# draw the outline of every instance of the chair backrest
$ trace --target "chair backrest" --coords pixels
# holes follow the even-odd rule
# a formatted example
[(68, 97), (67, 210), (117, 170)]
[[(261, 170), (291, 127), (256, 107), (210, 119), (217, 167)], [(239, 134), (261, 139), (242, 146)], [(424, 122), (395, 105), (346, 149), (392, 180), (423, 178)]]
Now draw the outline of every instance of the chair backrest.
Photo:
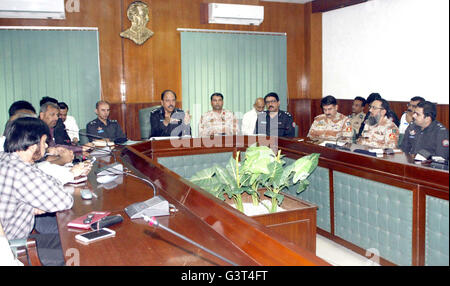
[(40, 266), (42, 265), (38, 255), (37, 250), (36, 241), (33, 239), (16, 239), (8, 241), (5, 235), (1, 222), (0, 223), (0, 253), (1, 257), (0, 261), (0, 265), (19, 265), (17, 261), (20, 261), (23, 265)]
[(87, 136), (85, 135), (86, 133), (86, 129), (80, 129), (79, 132), (79, 145), (83, 145), (89, 142), (89, 140)]
[(140, 127), (141, 139), (148, 139), (151, 133), (150, 114), (152, 111), (162, 106), (158, 105), (155, 105), (157, 106), (153, 106), (146, 108), (140, 109), (139, 112), (139, 123)]

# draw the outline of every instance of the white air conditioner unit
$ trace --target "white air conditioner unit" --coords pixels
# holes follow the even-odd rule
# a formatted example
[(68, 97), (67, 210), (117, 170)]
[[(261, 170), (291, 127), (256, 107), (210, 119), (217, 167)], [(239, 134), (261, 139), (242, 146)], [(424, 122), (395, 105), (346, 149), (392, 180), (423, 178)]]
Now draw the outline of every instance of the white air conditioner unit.
[(65, 19), (65, 7), (64, 0), (0, 0), (0, 18), (21, 18), (28, 19), (26, 18), (39, 19)]
[(208, 3), (208, 23), (213, 24), (225, 24), (248, 25), (260, 25), (264, 18), (264, 6), (248, 5), (232, 4), (212, 3)]

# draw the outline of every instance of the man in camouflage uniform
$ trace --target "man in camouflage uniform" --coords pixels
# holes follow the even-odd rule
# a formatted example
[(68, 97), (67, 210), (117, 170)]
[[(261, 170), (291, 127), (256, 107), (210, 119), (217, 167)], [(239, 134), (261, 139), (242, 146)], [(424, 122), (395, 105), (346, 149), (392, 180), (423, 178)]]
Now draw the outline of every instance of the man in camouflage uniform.
[(237, 130), (237, 120), (233, 112), (223, 109), (223, 95), (219, 93), (215, 93), (211, 95), (211, 105), (213, 110), (209, 111), (202, 115), (200, 120), (199, 127), (199, 137), (205, 137), (213, 135), (232, 135), (236, 134)]
[(338, 112), (338, 107), (336, 99), (330, 95), (325, 97), (321, 101), (321, 107), (324, 113), (315, 117), (307, 136), (313, 139), (318, 139), (339, 140), (347, 142), (351, 142), (353, 133), (353, 131), (350, 119), (346, 116)]
[(353, 132), (353, 141), (356, 142), (356, 136), (366, 115), (363, 111), (366, 103), (366, 101), (363, 97), (357, 96), (354, 100), (352, 106), (352, 112), (353, 113), (348, 116), (350, 120), (352, 126)]
[(392, 119), (387, 117), (387, 114), (390, 109), (389, 104), (386, 100), (382, 99), (378, 99), (373, 101), (369, 109), (370, 115), (366, 121), (364, 129), (362, 133), (361, 137), (358, 138), (357, 143), (363, 145), (375, 148), (397, 148), (397, 145), (399, 132), (398, 128), (395, 124)]
[(119, 143), (127, 141), (126, 135), (123, 132), (120, 126), (116, 120), (109, 120), (110, 106), (108, 102), (104, 101), (100, 101), (96, 103), (96, 109), (95, 111), (98, 117), (98, 118), (91, 121), (86, 125), (86, 132), (88, 136), (89, 141), (91, 142), (94, 140), (103, 140), (100, 138), (105, 138), (106, 141), (115, 141)]

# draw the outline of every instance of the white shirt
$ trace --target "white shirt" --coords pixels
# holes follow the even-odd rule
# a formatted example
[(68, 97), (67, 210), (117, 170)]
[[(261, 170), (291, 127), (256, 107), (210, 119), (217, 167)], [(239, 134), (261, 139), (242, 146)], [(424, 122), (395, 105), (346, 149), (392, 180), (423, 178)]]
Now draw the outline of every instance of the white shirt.
[(409, 125), (409, 124), (406, 120), (406, 113), (403, 113), (402, 117), (401, 118), (399, 128), (399, 132), (400, 134), (404, 134), (406, 130)]
[(47, 161), (43, 161), (36, 164), (36, 166), (42, 171), (48, 175), (49, 175), (59, 180), (63, 185), (74, 180), (74, 176), (69, 167), (59, 165), (51, 163)]
[(0, 151), (4, 151), (4, 143), (6, 139), (6, 137), (4, 136), (0, 136)]
[(245, 135), (251, 135), (255, 134), (255, 130), (257, 119), (257, 112), (253, 107), (251, 110), (244, 114), (242, 121), (242, 134)]
[(65, 128), (66, 126), (68, 136), (70, 137), (70, 138), (72, 142), (74, 138), (78, 138), (79, 140), (79, 136), (78, 131), (79, 133), (79, 128), (74, 117), (69, 115), (67, 115), (67, 117), (65, 121), (64, 122)]

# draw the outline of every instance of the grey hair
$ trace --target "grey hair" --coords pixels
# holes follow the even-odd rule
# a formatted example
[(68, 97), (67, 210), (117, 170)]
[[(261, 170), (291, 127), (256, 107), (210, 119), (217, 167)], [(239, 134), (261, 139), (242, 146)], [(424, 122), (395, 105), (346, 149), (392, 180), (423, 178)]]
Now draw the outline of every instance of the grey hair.
[(59, 110), (60, 109), (58, 104), (51, 102), (48, 102), (44, 103), (44, 104), (40, 106), (40, 112), (45, 113), (47, 110), (49, 106)]

